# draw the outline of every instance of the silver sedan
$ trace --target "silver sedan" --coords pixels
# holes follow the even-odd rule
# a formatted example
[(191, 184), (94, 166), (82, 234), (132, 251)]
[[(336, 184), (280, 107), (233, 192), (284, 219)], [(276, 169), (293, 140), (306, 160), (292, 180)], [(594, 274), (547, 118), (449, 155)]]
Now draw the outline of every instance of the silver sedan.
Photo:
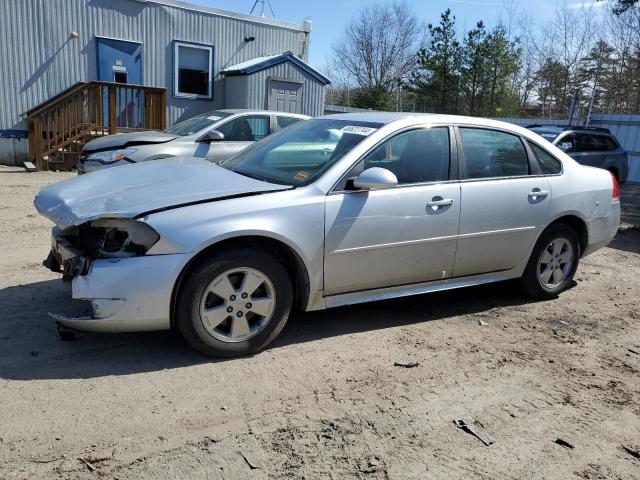
[(90, 313), (75, 318), (52, 314), (63, 326), (90, 331), (135, 331), (177, 328), (193, 347), (211, 356), (233, 356), (256, 352), (270, 343), (281, 331), (294, 307), (307, 311), (518, 278), (526, 292), (536, 298), (552, 299), (570, 286), (580, 258), (608, 244), (618, 229), (620, 208), (617, 183), (608, 171), (581, 165), (531, 131), (498, 121), (452, 116), (392, 113), (363, 113), (321, 117), (298, 124), (266, 138), (218, 166), (198, 158), (178, 158), (109, 169), (44, 187), (34, 201), (38, 210), (54, 222), (51, 253), (45, 264), (72, 283), (73, 297), (87, 301)]
[(254, 142), (297, 122), (311, 118), (298, 114), (258, 110), (236, 109), (227, 109), (208, 112), (182, 121), (163, 131), (148, 131), (113, 134), (92, 140), (83, 147), (77, 166), (78, 173), (83, 174), (111, 167), (152, 160), (181, 156), (191, 156), (200, 157), (218, 163), (231, 157)]

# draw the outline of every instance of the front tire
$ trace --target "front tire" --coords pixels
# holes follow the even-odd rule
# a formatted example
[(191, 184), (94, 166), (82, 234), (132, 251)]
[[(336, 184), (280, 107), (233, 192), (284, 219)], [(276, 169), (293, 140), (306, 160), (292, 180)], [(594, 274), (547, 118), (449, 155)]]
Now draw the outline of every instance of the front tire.
[(252, 354), (262, 349), (274, 340), (284, 327), (289, 316), (293, 302), (292, 286), (287, 272), (279, 262), (261, 250), (248, 248), (218, 253), (205, 258), (199, 262), (189, 274), (178, 294), (176, 308), (176, 326), (188, 343), (203, 354), (215, 357), (231, 357)]
[(570, 287), (577, 268), (580, 255), (580, 247), (575, 231), (569, 226), (562, 224), (555, 224), (547, 228), (537, 241), (521, 280), (521, 284), (526, 293), (537, 299), (552, 299)]

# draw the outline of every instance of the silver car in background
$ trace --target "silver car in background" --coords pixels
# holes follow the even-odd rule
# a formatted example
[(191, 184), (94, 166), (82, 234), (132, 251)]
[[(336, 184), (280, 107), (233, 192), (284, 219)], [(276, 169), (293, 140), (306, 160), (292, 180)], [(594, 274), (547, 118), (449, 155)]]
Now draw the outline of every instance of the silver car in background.
[(45, 264), (72, 283), (73, 297), (88, 302), (88, 313), (77, 317), (53, 315), (64, 326), (87, 331), (133, 331), (177, 328), (194, 348), (211, 356), (232, 356), (256, 352), (270, 343), (282, 330), (292, 309), (313, 310), (519, 278), (524, 290), (535, 298), (550, 299), (571, 286), (579, 259), (608, 244), (617, 231), (620, 215), (619, 193), (615, 178), (605, 170), (580, 165), (563, 152), (525, 128), (492, 120), (442, 115), (387, 113), (359, 113), (322, 117), (302, 122), (256, 143), (219, 166), (199, 158), (176, 158), (105, 170), (44, 187), (34, 201), (39, 212), (53, 221), (52, 250)]
[(192, 156), (204, 158), (215, 163), (228, 159), (252, 143), (292, 124), (311, 117), (290, 113), (255, 110), (228, 109), (213, 111), (184, 120), (163, 131), (150, 131), (114, 134), (92, 140), (83, 147), (77, 167), (78, 173), (82, 174), (110, 167), (164, 158), (183, 156)]

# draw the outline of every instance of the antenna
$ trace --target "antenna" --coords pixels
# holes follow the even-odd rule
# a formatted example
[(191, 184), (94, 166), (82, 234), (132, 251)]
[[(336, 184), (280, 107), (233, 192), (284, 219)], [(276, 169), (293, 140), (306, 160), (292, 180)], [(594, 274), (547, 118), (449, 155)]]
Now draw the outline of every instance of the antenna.
[(259, 4), (260, 6), (260, 15), (262, 18), (266, 18), (265, 11), (265, 4), (268, 5), (270, 11), (274, 19), (276, 18), (274, 11), (272, 7), (271, 2), (270, 0), (255, 0), (255, 1), (252, 8), (249, 14), (253, 14), (254, 11)]

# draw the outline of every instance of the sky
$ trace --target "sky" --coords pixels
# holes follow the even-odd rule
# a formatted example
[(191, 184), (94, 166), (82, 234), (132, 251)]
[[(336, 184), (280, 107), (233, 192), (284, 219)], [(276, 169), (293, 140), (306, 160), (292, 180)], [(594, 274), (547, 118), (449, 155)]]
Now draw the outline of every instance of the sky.
[[(465, 31), (472, 28), (481, 19), (489, 26), (495, 25), (501, 18), (506, 18), (507, 6), (511, 4), (511, 9), (524, 14), (541, 23), (551, 20), (557, 2), (565, 2), (569, 8), (590, 7), (595, 16), (603, 13), (604, 2), (597, 3), (593, 0), (409, 0), (418, 18), (425, 23), (437, 23), (441, 12), (449, 8), (455, 16), (459, 31)], [(271, 0), (271, 4), (277, 19), (301, 25), (305, 17), (309, 17), (313, 23), (310, 50), (309, 63), (318, 69), (324, 66), (334, 44), (339, 40), (344, 25), (364, 7), (376, 3), (376, 0)], [(184, 0), (192, 3), (249, 14), (255, 0)], [(272, 18), (267, 8), (268, 17)], [(384, 0), (377, 3), (385, 3)]]

